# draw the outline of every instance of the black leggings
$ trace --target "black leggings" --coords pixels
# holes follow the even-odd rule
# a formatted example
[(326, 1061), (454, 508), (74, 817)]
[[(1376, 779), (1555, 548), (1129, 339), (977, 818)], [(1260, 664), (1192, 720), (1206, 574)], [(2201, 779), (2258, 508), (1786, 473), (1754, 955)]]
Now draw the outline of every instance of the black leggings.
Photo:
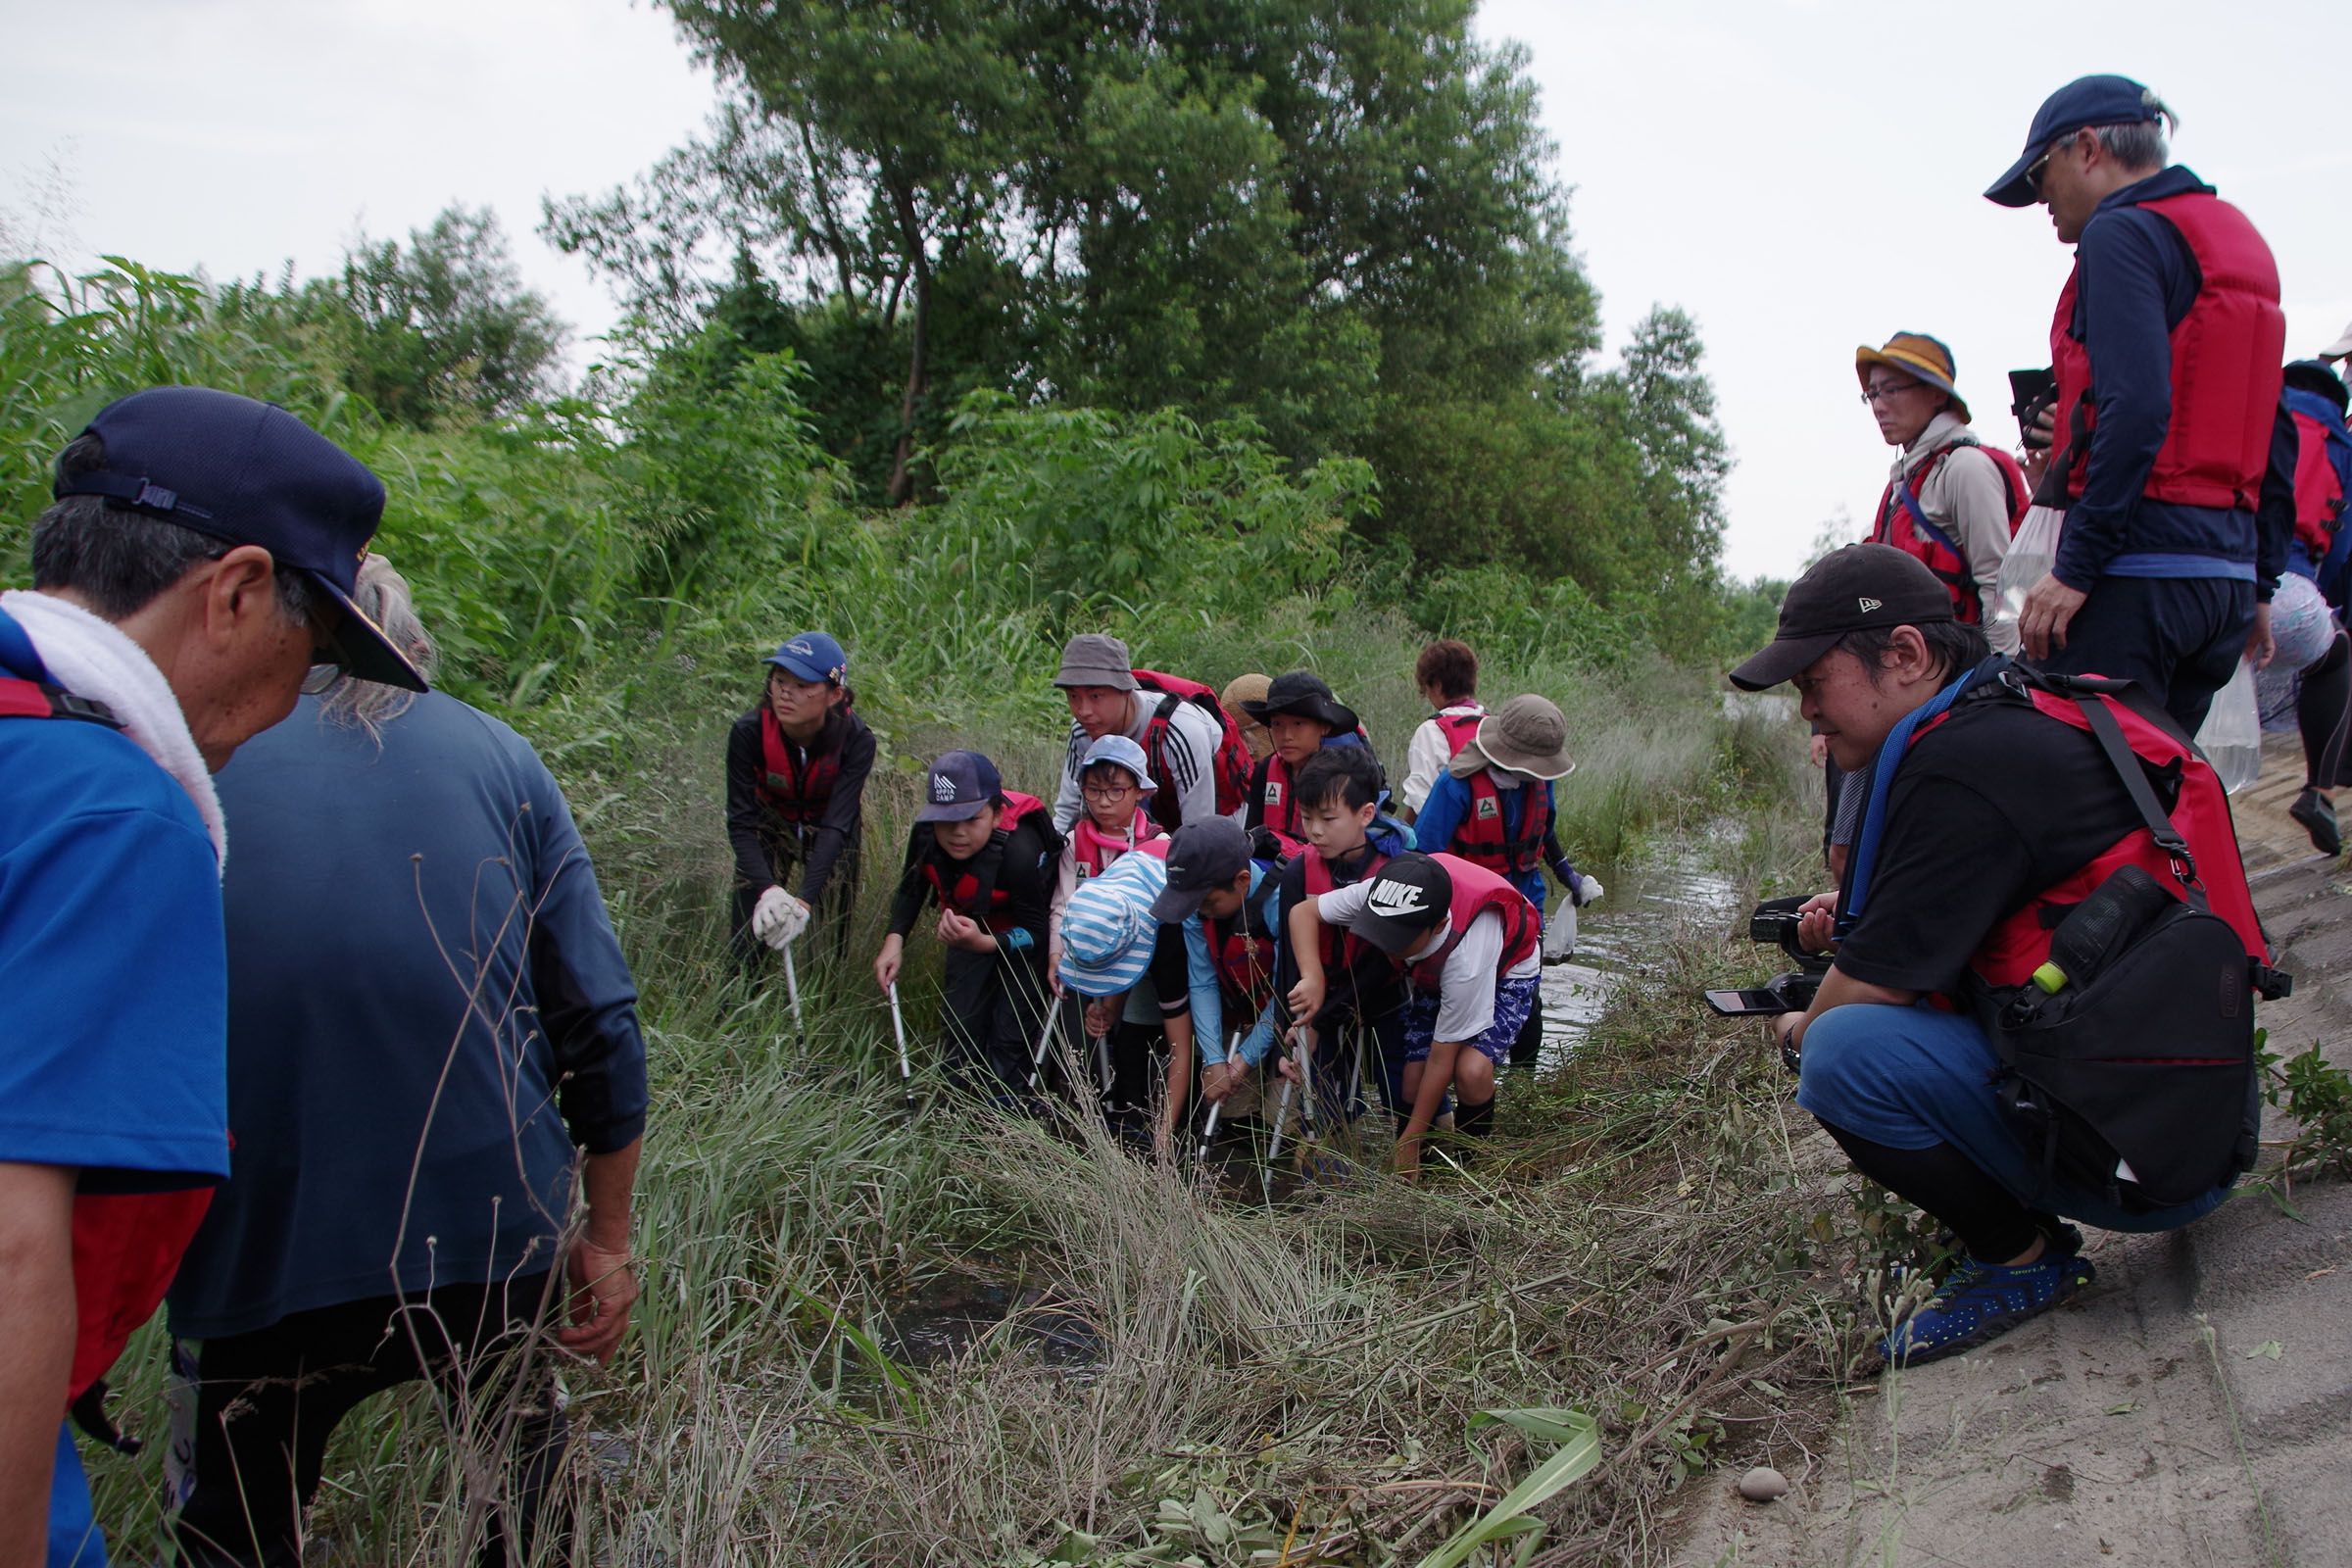
[(1921, 1150), (1902, 1150), (1881, 1145), (1824, 1122), (1823, 1126), (1843, 1149), (1858, 1171), (1949, 1227), (1976, 1259), (1999, 1264), (2028, 1250), (2041, 1232), (2042, 1220), (1950, 1144), (1941, 1142)]
[(339, 1421), (368, 1396), (429, 1376), (451, 1399), (471, 1398), (470, 1418), (452, 1412), (452, 1425), (487, 1443), (505, 1442), (513, 1483), (491, 1510), (477, 1564), (506, 1565), (511, 1519), (522, 1558), (540, 1535), (563, 1544), (546, 1560), (568, 1561), (569, 1516), (563, 1499), (547, 1496), (563, 1460), (567, 1425), (552, 1395), (554, 1348), (534, 1341), (532, 1325), (561, 1306), (546, 1297), (551, 1275), (544, 1272), (501, 1285), (449, 1285), (407, 1299), (376, 1298), (293, 1313), (266, 1329), (203, 1343), (196, 1366), (197, 1407), (191, 1493), (174, 1525), (182, 1564), (192, 1568), (298, 1568), (303, 1516), (318, 1487), (327, 1441)]
[(2307, 768), (2306, 787), (2332, 788), (2340, 780), (2348, 733), (2352, 733), (2352, 640), (2339, 630), (2322, 657), (2300, 672), (2297, 717)]

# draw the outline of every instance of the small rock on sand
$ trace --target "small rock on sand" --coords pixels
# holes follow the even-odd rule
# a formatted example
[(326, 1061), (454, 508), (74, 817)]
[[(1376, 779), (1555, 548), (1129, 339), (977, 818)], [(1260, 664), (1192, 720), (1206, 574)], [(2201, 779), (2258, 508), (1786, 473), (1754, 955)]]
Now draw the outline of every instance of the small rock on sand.
[(1738, 1491), (1741, 1496), (1752, 1501), (1767, 1502), (1782, 1496), (1789, 1490), (1789, 1483), (1778, 1470), (1768, 1467), (1758, 1467), (1750, 1470), (1738, 1482)]

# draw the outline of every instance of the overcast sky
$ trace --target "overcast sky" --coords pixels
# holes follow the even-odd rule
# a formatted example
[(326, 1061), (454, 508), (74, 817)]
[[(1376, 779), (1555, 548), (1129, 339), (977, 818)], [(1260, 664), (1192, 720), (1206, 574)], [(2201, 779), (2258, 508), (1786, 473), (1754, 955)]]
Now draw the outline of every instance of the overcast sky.
[[(2261, 6), (1887, 7), (1822, 0), (1651, 0), (1644, 5), (1487, 0), (1480, 31), (1525, 42), (1572, 199), (1577, 244), (1599, 290), (1612, 346), (1653, 303), (1681, 304), (1698, 318), (1738, 465), (1729, 486), (1726, 565), (1738, 575), (1787, 574), (1838, 507), (1864, 520), (1884, 481), (1886, 454), (1856, 396), (1851, 350), (1908, 328), (1946, 339), (1986, 438), (2013, 441), (2004, 370), (2047, 363), (2047, 318), (2068, 262), (2041, 212), (1995, 209), (1977, 194), (2015, 157), (2039, 99), (2078, 74), (2117, 70), (2154, 85), (2184, 118), (2175, 154), (2250, 213), (2278, 254), (2292, 353), (2311, 354), (2352, 317), (2352, 4), (2279, 0)], [(527, 279), (588, 334), (612, 318), (601, 286), (534, 237), (540, 195), (604, 189), (637, 172), (698, 126), (712, 97), (659, 10), (608, 0), (0, 0), (0, 200), (20, 225), (38, 216), (50, 166), (67, 172), (72, 211), (43, 220), (52, 247), (80, 261), (105, 252), (216, 275), (328, 270), (355, 233), (400, 237), (454, 200), (497, 210)]]

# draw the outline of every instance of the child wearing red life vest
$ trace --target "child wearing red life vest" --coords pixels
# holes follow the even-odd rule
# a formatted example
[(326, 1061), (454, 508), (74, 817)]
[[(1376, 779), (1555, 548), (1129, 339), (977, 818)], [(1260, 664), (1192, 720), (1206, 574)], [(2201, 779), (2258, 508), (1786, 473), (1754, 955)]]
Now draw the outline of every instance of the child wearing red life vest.
[(950, 1079), (968, 1092), (1000, 1100), (1020, 1093), (1027, 1085), (1030, 1048), (1041, 1031), (1050, 989), (1046, 964), (1054, 858), (1061, 844), (1042, 801), (1004, 788), (994, 762), (976, 752), (955, 751), (936, 759), (927, 776), (925, 804), (916, 815), (886, 939), (873, 966), (878, 984), (887, 991), (901, 975), (906, 941), (926, 902), (940, 905), (936, 933), (947, 949), (942, 1013)]
[(1303, 844), (1293, 784), (1298, 769), (1322, 747), (1370, 746), (1356, 713), (1336, 700), (1328, 684), (1309, 672), (1294, 671), (1273, 678), (1263, 699), (1242, 703), (1245, 714), (1267, 727), (1272, 743), (1272, 754), (1259, 762), (1251, 776), (1244, 824), (1249, 830), (1271, 829), (1281, 841), (1286, 855), (1296, 855)]
[(1061, 916), (1078, 885), (1104, 872), (1123, 854), (1162, 834), (1145, 807), (1157, 790), (1141, 745), (1124, 735), (1111, 734), (1094, 740), (1081, 760), (1080, 775), (1084, 808), (1059, 855), (1050, 921), (1050, 949), (1054, 973), (1058, 974), (1061, 952)]
[(1427, 645), (1416, 660), (1415, 684), (1434, 711), (1415, 729), (1408, 742), (1405, 778), (1399, 792), (1398, 815), (1408, 823), (1415, 822), (1434, 785), (1448, 762), (1474, 734), (1487, 710), (1477, 698), (1479, 663), (1476, 653), (1466, 643), (1446, 638)]
[(1292, 912), (1289, 936), (1301, 975), (1290, 998), (1295, 1017), (1309, 1018), (1323, 1004), (1326, 980), (1322, 947), (1329, 926), (1384, 956), (1405, 982), (1403, 1097), (1411, 1109), (1396, 1143), (1396, 1169), (1408, 1177), (1419, 1169), (1421, 1143), (1449, 1089), (1457, 1101), (1455, 1131), (1466, 1139), (1483, 1138), (1491, 1131), (1497, 1070), (1531, 1006), (1540, 978), (1540, 920), (1527, 899), (1503, 877), (1451, 856), (1409, 853), (1389, 861), (1369, 880), (1304, 901)]

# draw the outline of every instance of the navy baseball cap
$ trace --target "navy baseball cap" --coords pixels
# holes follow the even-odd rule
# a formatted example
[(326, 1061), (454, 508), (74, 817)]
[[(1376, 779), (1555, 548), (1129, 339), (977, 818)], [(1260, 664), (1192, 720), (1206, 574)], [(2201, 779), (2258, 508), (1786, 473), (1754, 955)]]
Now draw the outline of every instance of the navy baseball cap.
[(839, 684), (846, 677), (847, 660), (845, 652), (834, 638), (821, 632), (809, 631), (787, 638), (763, 662), (780, 668), (804, 681), (828, 681)]
[(981, 753), (954, 750), (939, 757), (932, 764), (926, 781), (926, 803), (914, 817), (917, 823), (962, 821), (977, 815), (1002, 793), (1001, 777), (995, 764)]
[(1211, 816), (1181, 825), (1170, 839), (1166, 855), (1167, 884), (1152, 906), (1152, 917), (1163, 923), (1177, 923), (1196, 915), (1209, 891), (1232, 884), (1250, 862), (1251, 841), (1247, 831), (1229, 817)]
[(215, 388), (162, 385), (131, 394), (103, 408), (83, 429), (105, 445), (101, 468), (55, 477), (54, 497), (100, 496), (112, 507), (157, 516), (230, 544), (267, 548), (278, 568), (299, 570), (334, 599), (344, 613), (334, 637), (351, 676), (421, 692), (426, 680), (352, 600), (356, 575), (384, 510), (385, 488), (367, 466), (281, 408)]
[(2032, 206), (2039, 199), (2027, 172), (2056, 139), (2084, 127), (2151, 122), (2161, 119), (2165, 108), (2153, 90), (2126, 76), (2104, 74), (2081, 77), (2052, 93), (2037, 110), (2019, 159), (1983, 194), (1996, 204), (2016, 208)]

